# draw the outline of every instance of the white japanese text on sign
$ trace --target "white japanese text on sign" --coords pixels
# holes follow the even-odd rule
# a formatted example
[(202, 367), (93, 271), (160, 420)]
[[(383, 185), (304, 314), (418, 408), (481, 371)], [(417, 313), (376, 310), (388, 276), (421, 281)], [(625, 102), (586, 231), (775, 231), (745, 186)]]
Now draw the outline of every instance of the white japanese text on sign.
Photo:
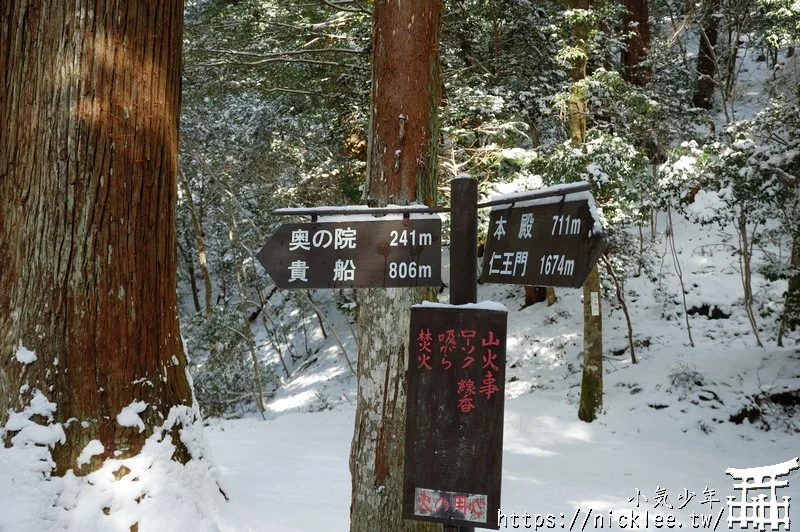
[(438, 286), (441, 281), (441, 220), (437, 217), (429, 216), (416, 219), (412, 218), (368, 221), (364, 220), (350, 221), (296, 223), (282, 224), (256, 256), (279, 287), (296, 289), (315, 288)]

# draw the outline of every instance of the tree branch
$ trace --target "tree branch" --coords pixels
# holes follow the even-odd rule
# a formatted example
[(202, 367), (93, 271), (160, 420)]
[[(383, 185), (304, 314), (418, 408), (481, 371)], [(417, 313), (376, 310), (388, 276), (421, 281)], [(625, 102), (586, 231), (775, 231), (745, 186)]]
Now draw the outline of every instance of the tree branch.
[(308, 91), (304, 90), (292, 89), (280, 87), (274, 87), (276, 88), (262, 89), (265, 92), (281, 92), (314, 96), (322, 95), (324, 93), (321, 91)]
[(364, 54), (364, 51), (345, 48), (310, 48), (312, 49), (294, 50), (265, 53), (248, 52), (244, 51), (219, 49), (204, 49), (203, 51), (211, 53), (237, 55), (265, 59), (279, 58), (288, 56), (303, 55), (319, 53), (340, 53), (360, 55)]
[(241, 66), (261, 66), (272, 63), (294, 63), (341, 67), (348, 66), (344, 63), (318, 60), (304, 59), (292, 59), (281, 57), (274, 57), (251, 62), (231, 61), (227, 61), (223, 60), (206, 63), (201, 63), (196, 66), (201, 67), (210, 67), (226, 65)]
[[(372, 16), (372, 12), (364, 8), (360, 3), (353, 1), (338, 1), (340, 2), (325, 0), (320, 0), (321, 3), (340, 11), (366, 14)], [(343, 7), (343, 4), (351, 4), (359, 6), (355, 8), (351, 8)]]
[(311, 29), (317, 26), (314, 25), (304, 24), (297, 25), (285, 23), (271, 20), (270, 25), (281, 28), (285, 28), (297, 31), (301, 31), (312, 30), (307, 33), (309, 36), (324, 37), (332, 40), (347, 41), (355, 41), (357, 38), (347, 35), (339, 35), (314, 31)]

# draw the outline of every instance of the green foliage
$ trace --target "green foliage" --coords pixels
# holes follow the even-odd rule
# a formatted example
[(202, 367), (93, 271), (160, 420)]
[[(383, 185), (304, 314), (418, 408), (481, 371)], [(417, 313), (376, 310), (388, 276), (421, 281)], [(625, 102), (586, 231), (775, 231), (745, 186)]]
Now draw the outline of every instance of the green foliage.
[[(570, 68), (573, 60), (586, 58), (589, 62), (587, 73), (600, 68), (619, 67), (619, 50), (624, 47), (623, 39), (626, 35), (618, 30), (619, 22), (625, 10), (621, 4), (613, 0), (602, 0), (591, 3), (591, 9), (569, 9), (558, 11), (554, 20), (559, 32), (558, 54), (563, 66)], [(583, 43), (576, 40), (585, 30), (587, 34), (587, 42)]]
[(584, 61), (588, 60), (588, 56), (581, 46), (566, 46), (561, 48), (556, 56), (557, 61), (564, 66), (568, 66), (578, 61)]
[[(255, 404), (257, 386), (252, 358), (243, 332), (246, 318), (235, 310), (220, 307), (210, 316), (199, 314), (183, 318), (183, 329), (187, 339), (187, 352), (194, 354), (189, 366), (193, 376), (195, 393), (204, 415), (224, 415), (243, 407)], [(269, 389), (276, 387), (279, 382), (277, 374), (273, 366), (259, 361), (262, 387)]]
[[(678, 208), (699, 223), (725, 224), (746, 213), (750, 226), (759, 223), (756, 245), (772, 241), (782, 250), (800, 234), (797, 186), (800, 128), (796, 101), (776, 99), (757, 116), (737, 123), (732, 112), (725, 130), (716, 135), (709, 114), (691, 107), (696, 78), (697, 31), (705, 15), (702, 4), (650, 0), (651, 38), (646, 64), (653, 76), (645, 87), (631, 86), (621, 76), (620, 54), (626, 35), (620, 26), (622, 5), (617, 1), (593, 2), (591, 10), (569, 10), (561, 0), (447, 0), (441, 46), (442, 88), (439, 204), (447, 205), (448, 178), (466, 172), (479, 179), (481, 196), (589, 179), (611, 245), (609, 258), (620, 279), (648, 261), (635, 230), (657, 209)], [(272, 284), (252, 258), (280, 221), (270, 214), (276, 207), (360, 203), (365, 170), (369, 114), (371, 17), (357, 9), (370, 3), (347, 4), (357, 12), (339, 10), (320, 2), (290, 3), (267, 0), (193, 0), (187, 4), (181, 163), (202, 228), (213, 286), (215, 316), (185, 316), (200, 400), (219, 409), (252, 392), (253, 372), (246, 346), (234, 331), (244, 331), (239, 300), (258, 300)], [(722, 2), (716, 14), (721, 34), (717, 48), (719, 88), (733, 94), (743, 55), (769, 52), (800, 39), (800, 11), (795, 0), (757, 0), (753, 2)], [(568, 103), (576, 96), (586, 100), (586, 145), (575, 149), (569, 140)], [(788, 263), (786, 252), (767, 256), (762, 274), (772, 280), (798, 280), (798, 268)], [(188, 199), (180, 192), (181, 246), (194, 246)], [(789, 291), (782, 314), (793, 324), (800, 323), (800, 295)], [(572, 64), (586, 60), (586, 78), (572, 84)], [(337, 306), (350, 313), (350, 299), (339, 295)], [(181, 254), (181, 261), (196, 260), (190, 250)], [(280, 326), (266, 313), (278, 335)], [(787, 79), (793, 94), (797, 80)]]
[[(800, 109), (797, 104), (779, 100), (774, 100), (752, 120), (738, 122), (730, 127), (714, 141), (703, 145), (693, 142), (685, 143), (671, 152), (669, 161), (663, 167), (660, 187), (667, 202), (675, 201), (679, 209), (700, 224), (715, 224), (725, 227), (732, 223), (752, 227), (754, 244), (769, 240), (780, 243), (786, 239), (794, 246), (800, 244), (800, 122)], [(760, 270), (768, 280), (794, 280), (786, 295), (783, 317), (791, 327), (800, 324), (800, 298), (797, 283), (799, 271), (796, 264), (787, 264), (785, 259), (767, 254), (768, 263)]]
[[(296, 4), (259, 0), (243, 0), (235, 2), (216, 1), (192, 4), (187, 9), (185, 36), (186, 73), (184, 83), (184, 156), (198, 152), (207, 157), (209, 144), (203, 134), (196, 138), (193, 129), (186, 127), (186, 122), (209, 123), (204, 114), (224, 106), (233, 124), (217, 119), (219, 130), (214, 132), (216, 147), (223, 158), (239, 149), (243, 142), (252, 146), (250, 158), (255, 168), (243, 168), (237, 160), (228, 165), (250, 178), (268, 182), (272, 197), (281, 198), (283, 205), (338, 203), (354, 198), (364, 163), (347, 150), (345, 139), (350, 131), (363, 136), (364, 109), (368, 96), (370, 18), (368, 13), (339, 11), (323, 4)], [(257, 145), (253, 137), (240, 129), (239, 115), (249, 116), (260, 123), (254, 131), (264, 141)]]
[[(568, 76), (556, 62), (555, 55), (558, 49), (559, 29), (556, 18), (561, 11), (560, 2), (548, 1), (535, 2), (504, 0), (495, 1), (475, 0), (454, 0), (445, 4), (448, 15), (443, 29), (442, 44), (443, 81), (447, 104), (442, 113), (442, 131), (444, 138), (444, 148), (441, 152), (442, 175), (452, 177), (466, 171), (484, 184), (482, 191), (488, 191), (485, 185), (492, 180), (509, 178), (513, 170), (495, 156), (499, 150), (519, 148), (529, 149), (539, 144), (556, 124), (551, 111), (549, 101), (552, 87), (561, 87)], [(440, 197), (446, 197), (446, 190), (440, 190)], [(446, 178), (441, 180), (446, 187)]]
[[(453, 177), (461, 173), (466, 172), (484, 182), (490, 179), (502, 179), (510, 171), (502, 163), (502, 159), (496, 157), (498, 150), (520, 146), (531, 147), (532, 143), (529, 133), (530, 127), (521, 116), (513, 114), (508, 108), (507, 95), (501, 94), (499, 89), (460, 87), (451, 92), (450, 102), (446, 110), (445, 123), (440, 130), (445, 136), (445, 147), (442, 164), (447, 174)], [(441, 184), (444, 188), (448, 184), (443, 181)]]
[[(796, 290), (787, 290), (784, 301), (784, 307), (781, 316), (787, 328), (793, 330), (800, 326), (800, 291)], [(800, 273), (799, 271), (795, 271), (786, 278), (796, 278)]]
[(762, 28), (765, 41), (771, 46), (775, 48), (794, 44), (800, 37), (800, 4), (795, 0), (758, 0), (758, 18)]
[(669, 197), (677, 199), (682, 209), (700, 223), (715, 223), (726, 225), (735, 220), (744, 213), (750, 223), (763, 223), (777, 216), (783, 220), (786, 233), (793, 238), (799, 236), (796, 220), (800, 214), (797, 192), (797, 177), (800, 158), (800, 119), (796, 119), (798, 106), (774, 101), (753, 120), (739, 122), (729, 127), (718, 139), (700, 146), (697, 142), (686, 142), (671, 152), (669, 161), (662, 169), (661, 187)]

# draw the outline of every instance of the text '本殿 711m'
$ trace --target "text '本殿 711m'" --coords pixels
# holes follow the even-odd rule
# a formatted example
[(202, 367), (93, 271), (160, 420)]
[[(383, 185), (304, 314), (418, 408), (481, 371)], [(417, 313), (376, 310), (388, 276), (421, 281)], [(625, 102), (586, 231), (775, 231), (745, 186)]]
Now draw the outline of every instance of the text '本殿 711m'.
[(568, 194), (494, 206), (491, 212), (481, 278), (483, 282), (545, 286), (580, 287), (599, 258), (606, 244), (592, 196), (587, 190)]

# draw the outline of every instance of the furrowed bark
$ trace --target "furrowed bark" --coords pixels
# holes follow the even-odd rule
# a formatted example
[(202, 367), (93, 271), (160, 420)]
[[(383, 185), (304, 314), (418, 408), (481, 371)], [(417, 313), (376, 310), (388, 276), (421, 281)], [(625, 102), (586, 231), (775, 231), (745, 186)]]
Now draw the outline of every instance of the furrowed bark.
[[(379, 0), (375, 2), (373, 30), (373, 79), (368, 156), (368, 174), (364, 197), (367, 203), (378, 206), (394, 203), (404, 204), (415, 201), (431, 205), (436, 201), (437, 114), (439, 98), (439, 35), (443, 3), (439, 0)], [(409, 531), (434, 531), (437, 527), (429, 523), (401, 520), (405, 428), (407, 349), (411, 305), (422, 300), (427, 290), (375, 288), (359, 291), (358, 333), (359, 343), (357, 412), (350, 461), (352, 481), (351, 530), (369, 532), (376, 530)]]
[(623, 0), (622, 4), (627, 9), (622, 18), (622, 32), (633, 34), (625, 40), (626, 47), (621, 52), (625, 80), (638, 86), (644, 86), (649, 82), (652, 76), (651, 68), (642, 64), (645, 58), (650, 45), (649, 17), (648, 0)]
[[(124, 458), (136, 454), (155, 427), (162, 425), (173, 405), (190, 405), (192, 399), (177, 319), (175, 214), (183, 7), (180, 1), (144, 2), (22, 0), (2, 3), (0, 10), (0, 125), (0, 252), (4, 260), (0, 273), (0, 423), (10, 410), (21, 410), (37, 389), (58, 406), (54, 420), (63, 424), (67, 440), (52, 450), (57, 475), (72, 469), (83, 475), (109, 457)], [(116, 415), (133, 401), (144, 401), (148, 407), (140, 414), (146, 430), (118, 425)], [(80, 470), (75, 461), (87, 442), (100, 439), (105, 451)], [(38, 360), (24, 366), (14, 356), (20, 345), (35, 352)], [(191, 456), (176, 436), (176, 460), (187, 461)]]
[(432, 205), (436, 197), (435, 163), (438, 150), (438, 126), (437, 117), (440, 87), (439, 80), (438, 45), (442, 8), (440, 0), (415, 0), (399, 3), (388, 0), (378, 0), (375, 5), (373, 32), (373, 84), (371, 100), (370, 131), (368, 154), (368, 182), (363, 197), (370, 205), (379, 206), (389, 203), (406, 203), (415, 201)]

